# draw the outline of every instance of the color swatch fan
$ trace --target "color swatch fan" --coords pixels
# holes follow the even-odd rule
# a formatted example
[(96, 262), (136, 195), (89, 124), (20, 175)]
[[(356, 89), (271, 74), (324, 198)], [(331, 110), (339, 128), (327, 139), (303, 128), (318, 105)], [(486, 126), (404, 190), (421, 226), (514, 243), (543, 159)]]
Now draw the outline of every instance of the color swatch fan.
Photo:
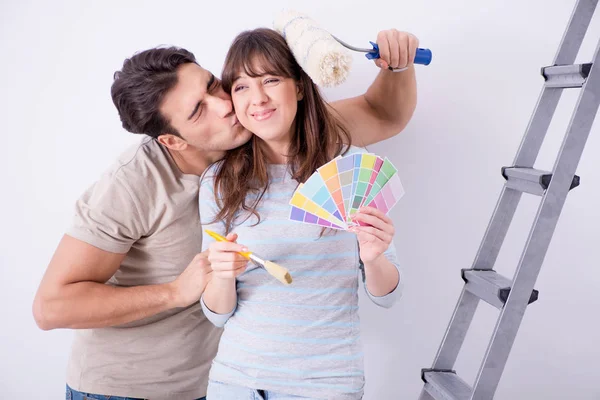
[(404, 190), (398, 175), (397, 170), (390, 161), (369, 153), (357, 153), (338, 157), (319, 168), (304, 184), (300, 184), (290, 201), (291, 208), (290, 219), (296, 221), (337, 229), (344, 230), (355, 224), (351, 219), (360, 207), (367, 206), (376, 208), (387, 214), (404, 194)]

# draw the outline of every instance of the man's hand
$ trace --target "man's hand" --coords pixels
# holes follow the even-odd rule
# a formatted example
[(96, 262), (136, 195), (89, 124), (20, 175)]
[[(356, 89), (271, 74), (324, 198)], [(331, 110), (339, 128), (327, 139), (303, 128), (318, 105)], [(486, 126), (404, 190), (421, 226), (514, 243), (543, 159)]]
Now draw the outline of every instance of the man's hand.
[(212, 277), (212, 270), (210, 262), (208, 258), (208, 249), (204, 252), (197, 254), (179, 277), (173, 281), (173, 289), (176, 303), (178, 307), (186, 307), (198, 301)]
[(379, 31), (376, 42), (378, 45), (380, 53), (380, 58), (375, 60), (375, 64), (382, 69), (388, 69), (389, 66), (394, 69), (405, 68), (413, 64), (418, 46), (419, 42), (417, 38), (410, 33), (399, 31), (395, 29)]

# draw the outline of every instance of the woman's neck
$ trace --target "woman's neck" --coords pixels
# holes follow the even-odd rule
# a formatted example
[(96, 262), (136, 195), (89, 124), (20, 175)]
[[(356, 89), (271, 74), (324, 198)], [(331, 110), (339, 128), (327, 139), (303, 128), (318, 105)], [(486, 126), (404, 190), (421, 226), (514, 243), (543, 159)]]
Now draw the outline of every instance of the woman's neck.
[(289, 139), (278, 141), (267, 141), (261, 140), (261, 146), (269, 164), (287, 164), (290, 158), (288, 157), (290, 145), (291, 144)]
[(294, 137), (296, 122), (295, 120), (287, 133), (281, 135), (278, 139), (267, 141), (261, 139), (261, 143), (263, 146), (263, 150), (267, 157), (267, 162), (270, 164), (287, 164), (289, 161), (289, 150), (291, 146), (292, 137)]

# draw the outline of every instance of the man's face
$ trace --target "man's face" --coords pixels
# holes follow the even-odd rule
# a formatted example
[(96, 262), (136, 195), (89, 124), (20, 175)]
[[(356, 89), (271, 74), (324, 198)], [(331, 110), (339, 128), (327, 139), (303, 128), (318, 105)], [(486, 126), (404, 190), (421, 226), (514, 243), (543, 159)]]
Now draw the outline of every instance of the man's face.
[(238, 147), (248, 141), (252, 135), (238, 121), (234, 112), (230, 95), (224, 92), (219, 79), (215, 77), (209, 72), (196, 64), (189, 63), (181, 66), (177, 69), (178, 83), (166, 94), (160, 109), (161, 113), (169, 120), (171, 125), (178, 131), (188, 146), (204, 151), (223, 151)]

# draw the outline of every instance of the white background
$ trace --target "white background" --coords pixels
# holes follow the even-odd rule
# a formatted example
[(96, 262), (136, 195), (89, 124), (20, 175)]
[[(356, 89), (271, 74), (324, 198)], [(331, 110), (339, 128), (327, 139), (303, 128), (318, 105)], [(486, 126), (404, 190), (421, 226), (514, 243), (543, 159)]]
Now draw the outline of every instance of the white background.
[[(398, 233), (395, 241), (406, 272), (405, 297), (391, 310), (380, 310), (365, 302), (362, 311), (367, 380), (365, 399), (416, 399), (421, 387), (420, 368), (430, 366), (461, 289), (460, 269), (470, 267), (503, 184), (499, 167), (511, 164), (543, 84), (539, 69), (551, 63), (572, 10), (574, 0), (485, 1), (471, 0), (446, 0), (367, 2), (332, 0), (220, 2), (112, 1), (5, 1), (0, 2), (0, 125), (2, 130), (0, 256), (0, 398), (58, 399), (64, 396), (64, 379), (72, 332), (63, 330), (43, 332), (36, 327), (30, 311), (35, 290), (58, 242), (69, 223), (77, 197), (96, 180), (122, 150), (139, 139), (122, 129), (110, 97), (112, 74), (136, 51), (163, 44), (175, 44), (193, 51), (203, 66), (218, 74), (230, 42), (240, 30), (271, 25), (273, 14), (284, 6), (306, 12), (332, 33), (357, 46), (367, 46), (380, 30), (392, 27), (413, 32), (435, 55), (429, 67), (418, 67), (418, 108), (409, 126), (398, 136), (370, 150), (389, 157), (399, 169), (407, 194), (392, 213)], [(578, 170), (583, 182), (568, 198), (537, 283), (541, 298), (527, 310), (495, 399), (599, 399), (600, 324), (598, 318), (600, 306), (598, 256), (600, 184), (600, 131), (594, 126)], [(482, 302), (455, 369), (470, 383), (474, 378), (498, 312)], [(497, 270), (511, 277), (538, 203), (533, 196), (525, 195), (498, 261)], [(536, 167), (551, 169), (579, 90), (565, 92)], [(360, 54), (356, 54), (352, 75), (345, 85), (325, 92), (329, 101), (363, 93), (378, 70)], [(600, 21), (595, 17), (577, 62), (589, 62), (600, 34)]]

